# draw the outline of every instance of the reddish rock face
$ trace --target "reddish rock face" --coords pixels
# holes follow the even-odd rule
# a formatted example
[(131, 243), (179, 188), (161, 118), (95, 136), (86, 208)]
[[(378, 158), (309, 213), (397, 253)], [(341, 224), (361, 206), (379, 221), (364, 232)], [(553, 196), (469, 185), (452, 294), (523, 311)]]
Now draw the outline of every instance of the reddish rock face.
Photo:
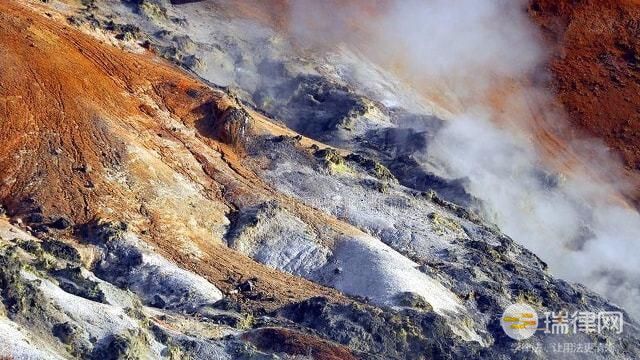
[(355, 360), (356, 358), (346, 347), (293, 331), (279, 328), (265, 328), (243, 335), (243, 337), (251, 342), (262, 350), (278, 352), (294, 355), (312, 355), (314, 359), (323, 360)]
[(553, 48), (553, 56), (548, 66), (553, 76), (549, 84), (568, 113), (572, 125), (602, 139), (621, 154), (627, 167), (634, 170), (640, 169), (640, 85), (640, 2), (636, 0), (591, 0), (583, 1), (561, 0), (531, 0), (528, 11), (533, 20), (541, 27), (548, 43)]

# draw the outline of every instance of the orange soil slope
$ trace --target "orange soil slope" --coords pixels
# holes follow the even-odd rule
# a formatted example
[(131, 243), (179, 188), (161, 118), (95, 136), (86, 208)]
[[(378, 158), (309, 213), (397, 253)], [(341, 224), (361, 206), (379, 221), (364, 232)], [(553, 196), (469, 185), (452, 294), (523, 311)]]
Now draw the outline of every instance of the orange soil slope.
[[(0, 197), (11, 209), (24, 197), (37, 197), (45, 208), (83, 220), (92, 213), (93, 200), (113, 189), (102, 185), (100, 176), (92, 177), (91, 172), (100, 173), (105, 162), (118, 162), (125, 144), (114, 136), (117, 130), (109, 127), (111, 119), (145, 118), (143, 102), (136, 98), (134, 93), (143, 88), (162, 83), (180, 81), (182, 87), (199, 88), (197, 83), (163, 64), (151, 60), (147, 57), (126, 54), (115, 48), (101, 45), (93, 39), (65, 26), (56, 23), (9, 2), (1, 2), (0, 7), (0, 41), (2, 48), (0, 59), (3, 70), (0, 74), (0, 109), (2, 130), (0, 134), (0, 165), (3, 170), (1, 177)], [(83, 209), (79, 204), (87, 204)]]
[(584, 1), (560, 0), (532, 0), (529, 7), (529, 13), (540, 26), (555, 52), (549, 66), (553, 76), (551, 86), (566, 109), (573, 125), (605, 140), (607, 144), (621, 153), (627, 166), (636, 170), (640, 168), (640, 0), (588, 0)]
[(242, 197), (257, 201), (269, 195), (269, 189), (236, 161), (232, 150), (195, 129), (203, 119), (214, 119), (229, 107), (237, 105), (222, 92), (210, 88), (170, 65), (147, 54), (133, 54), (105, 44), (64, 24), (64, 16), (56, 13), (45, 16), (45, 9), (15, 1), (0, 1), (0, 200), (12, 214), (20, 214), (26, 198), (40, 206), (46, 215), (67, 215), (79, 224), (101, 216), (127, 221), (164, 256), (205, 277), (226, 292), (234, 288), (233, 280), (257, 277), (257, 288), (270, 303), (258, 305), (267, 309), (312, 296), (324, 295), (337, 299), (345, 299), (335, 291), (263, 266), (227, 248), (211, 235), (211, 230), (222, 227), (225, 215)]

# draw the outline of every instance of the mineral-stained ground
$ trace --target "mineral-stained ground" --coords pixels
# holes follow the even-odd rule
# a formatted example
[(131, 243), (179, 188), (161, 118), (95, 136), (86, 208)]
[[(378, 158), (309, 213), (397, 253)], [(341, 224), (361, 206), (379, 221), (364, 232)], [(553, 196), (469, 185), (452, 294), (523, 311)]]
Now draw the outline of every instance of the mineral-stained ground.
[[(547, 344), (557, 339), (537, 335), (523, 342), (541, 349), (525, 352), (500, 327), (500, 316), (507, 305), (523, 301), (543, 311), (622, 311), (626, 315), (624, 333), (564, 335), (562, 342), (601, 344), (605, 350), (588, 356), (611, 359), (640, 358), (640, 335), (634, 318), (611, 301), (581, 285), (555, 278), (541, 259), (482, 217), (483, 202), (467, 190), (466, 179), (440, 176), (422, 161), (432, 139), (447, 121), (436, 113), (380, 100), (376, 91), (360, 91), (338, 65), (299, 52), (277, 31), (283, 20), (273, 16), (288, 3), (273, 1), (267, 13), (259, 2), (226, 1), (4, 0), (0, 2), (0, 318), (0, 358), (31, 359), (325, 359), (554, 358)], [(575, 123), (601, 137), (622, 153), (630, 168), (638, 167), (638, 69), (637, 26), (620, 20), (634, 17), (636, 6), (612, 6), (601, 12), (601, 2), (533, 1), (529, 11), (562, 52), (549, 64), (555, 77), (550, 80)], [(579, 38), (574, 25), (587, 20), (586, 13), (617, 21), (615, 37)], [(401, 98), (403, 93), (381, 75), (379, 86)], [(362, 62), (363, 71), (378, 74), (373, 64)]]

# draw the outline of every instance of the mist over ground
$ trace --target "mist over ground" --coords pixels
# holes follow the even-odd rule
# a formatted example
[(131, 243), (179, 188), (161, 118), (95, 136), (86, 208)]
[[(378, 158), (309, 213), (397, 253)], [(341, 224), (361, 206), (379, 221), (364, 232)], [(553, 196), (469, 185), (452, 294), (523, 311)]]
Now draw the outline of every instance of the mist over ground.
[(569, 134), (564, 114), (552, 101), (548, 90), (530, 79), (545, 77), (544, 65), (547, 55), (539, 34), (526, 15), (526, 1), (482, 0), (441, 1), (437, 0), (379, 1), (375, 6), (354, 2), (343, 4), (305, 0), (295, 0), (291, 7), (290, 32), (305, 47), (330, 51), (346, 44), (407, 83), (431, 103), (437, 103), (453, 115), (429, 146), (425, 161), (435, 164), (448, 176), (467, 178), (467, 190), (484, 202), (484, 216), (495, 223), (506, 233), (533, 251), (549, 264), (551, 272), (565, 279), (582, 283), (622, 305), (636, 317), (640, 316), (640, 306), (636, 301), (640, 295), (640, 244), (640, 215), (621, 197), (626, 185), (622, 176), (613, 181), (622, 170), (621, 162), (599, 141)]

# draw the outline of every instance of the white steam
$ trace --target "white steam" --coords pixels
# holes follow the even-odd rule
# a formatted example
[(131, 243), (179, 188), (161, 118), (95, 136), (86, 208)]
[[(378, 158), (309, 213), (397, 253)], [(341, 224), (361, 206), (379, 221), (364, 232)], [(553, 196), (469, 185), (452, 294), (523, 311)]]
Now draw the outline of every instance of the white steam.
[(500, 226), (501, 230), (538, 255), (549, 264), (551, 272), (565, 279), (582, 283), (624, 306), (628, 311), (636, 316), (640, 313), (640, 307), (637, 302), (640, 295), (640, 267), (638, 261), (640, 257), (640, 217), (635, 210), (611, 202), (603, 193), (615, 197), (615, 190), (604, 185), (594, 186), (589, 177), (581, 174), (570, 174), (566, 178), (560, 177), (557, 184), (549, 184), (550, 180), (540, 173), (540, 162), (532, 144), (517, 138), (510, 132), (498, 128), (487, 119), (477, 116), (458, 118), (443, 130), (432, 145), (429, 155), (446, 166), (453, 176), (465, 176), (470, 180), (468, 191), (483, 200), (488, 210), (485, 216)]
[(374, 50), (379, 60), (384, 58), (402, 62), (407, 73), (421, 81), (435, 81), (444, 80), (458, 92), (484, 90), (495, 77), (507, 77), (516, 76), (531, 69), (538, 63), (541, 53), (535, 45), (531, 29), (527, 28), (526, 13), (520, 10), (521, 0), (494, 1), (462, 0), (455, 1), (445, 0), (404, 0), (394, 2), (384, 17), (375, 27), (375, 33), (380, 41)]
[[(544, 88), (532, 87), (524, 78), (542, 69), (545, 53), (538, 42), (539, 37), (523, 9), (527, 2), (512, 0), (390, 0), (377, 2), (374, 10), (355, 0), (337, 7), (335, 1), (294, 0), (292, 6), (292, 32), (302, 44), (322, 47), (345, 45), (357, 50), (382, 67), (404, 79), (432, 104), (441, 96), (456, 100), (454, 108), (442, 101), (455, 115), (429, 148), (429, 159), (440, 164), (452, 176), (469, 178), (468, 191), (484, 201), (487, 210), (485, 216), (499, 225), (503, 231), (547, 261), (553, 273), (566, 279), (583, 283), (623, 306), (635, 316), (640, 316), (640, 217), (636, 210), (613, 200), (620, 198), (621, 185), (603, 182), (599, 172), (615, 172), (621, 167), (599, 142), (566, 140), (568, 150), (558, 147), (552, 157), (571, 158), (577, 154), (600, 154), (597, 160), (579, 159), (589, 164), (587, 170), (576, 167), (554, 178), (548, 155), (543, 153), (535, 132), (543, 125), (535, 119), (541, 118), (558, 129), (566, 128), (564, 116), (555, 111)], [(509, 82), (519, 84), (512, 93), (501, 86)], [(492, 92), (496, 90), (502, 103), (498, 107)]]
[(525, 0), (387, 0), (369, 1), (363, 0), (339, 1), (293, 0), (291, 6), (291, 19), (290, 30), (301, 45), (313, 47), (332, 46), (345, 43), (365, 54), (371, 59), (403, 76), (416, 87), (437, 86), (449, 91), (451, 86), (459, 98), (465, 98), (472, 92), (485, 91), (496, 78), (515, 77), (531, 70), (540, 63), (543, 53), (537, 45), (533, 25), (529, 23), (524, 8)]

